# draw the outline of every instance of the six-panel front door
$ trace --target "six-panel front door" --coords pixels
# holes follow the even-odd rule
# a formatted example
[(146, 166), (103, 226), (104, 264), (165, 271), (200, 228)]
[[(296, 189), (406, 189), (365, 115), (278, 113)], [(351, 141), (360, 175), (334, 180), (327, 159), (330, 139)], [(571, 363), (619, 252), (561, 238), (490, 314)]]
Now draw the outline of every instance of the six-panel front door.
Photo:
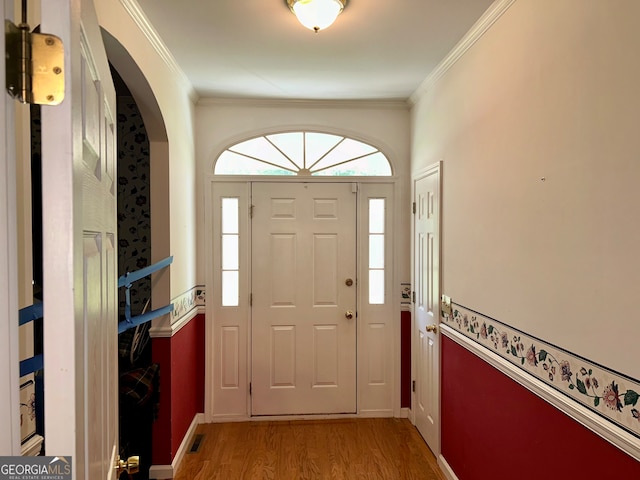
[(254, 183), (252, 189), (253, 220), (252, 226), (252, 415), (266, 415), (356, 413), (356, 194), (351, 184), (293, 183)]

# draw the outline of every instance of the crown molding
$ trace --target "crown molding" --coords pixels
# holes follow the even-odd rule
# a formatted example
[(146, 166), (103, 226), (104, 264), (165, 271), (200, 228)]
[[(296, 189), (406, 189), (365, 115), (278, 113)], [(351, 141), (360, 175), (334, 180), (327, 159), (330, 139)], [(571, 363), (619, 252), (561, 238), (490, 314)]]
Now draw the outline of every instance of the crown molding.
[(124, 8), (143, 34), (148, 40), (154, 49), (165, 63), (178, 77), (185, 86), (187, 91), (188, 96), (194, 104), (198, 102), (199, 96), (190, 81), (165, 44), (154, 27), (144, 13), (136, 0), (119, 0)]
[(479, 19), (451, 51), (436, 67), (409, 98), (408, 102), (410, 106), (415, 105), (449, 70), (489, 29), (512, 5), (517, 0), (496, 0)]
[(397, 99), (357, 100), (317, 100), (264, 98), (234, 97), (202, 97), (197, 101), (197, 106), (227, 106), (250, 107), (279, 108), (319, 108), (342, 109), (348, 108), (375, 109), (408, 110), (410, 107), (406, 100)]

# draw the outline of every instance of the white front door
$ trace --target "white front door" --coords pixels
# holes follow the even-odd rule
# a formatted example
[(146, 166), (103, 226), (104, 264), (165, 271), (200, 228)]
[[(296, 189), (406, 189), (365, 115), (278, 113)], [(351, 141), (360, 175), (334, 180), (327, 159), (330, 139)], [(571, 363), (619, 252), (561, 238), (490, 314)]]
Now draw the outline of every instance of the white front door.
[(46, 455), (73, 456), (74, 479), (114, 479), (118, 437), (117, 387), (117, 297), (116, 180), (115, 93), (92, 1), (48, 0), (42, 3), (42, 31), (60, 36), (64, 42), (66, 84), (64, 101), (59, 106), (43, 106), (42, 111), (42, 138), (44, 298), (45, 441)]
[(356, 413), (356, 194), (351, 184), (289, 183), (254, 183), (252, 189), (252, 324), (251, 331), (252, 353), (252, 415)]
[(440, 452), (439, 447), (440, 426), (439, 403), (440, 394), (439, 389), (439, 349), (438, 328), (440, 312), (439, 292), (440, 252), (440, 168), (436, 166), (414, 181), (414, 199), (416, 207), (414, 222), (414, 286), (416, 295), (414, 308), (415, 322), (414, 340), (415, 392), (413, 400), (413, 409), (415, 413), (415, 424), (428, 445), (437, 457)]

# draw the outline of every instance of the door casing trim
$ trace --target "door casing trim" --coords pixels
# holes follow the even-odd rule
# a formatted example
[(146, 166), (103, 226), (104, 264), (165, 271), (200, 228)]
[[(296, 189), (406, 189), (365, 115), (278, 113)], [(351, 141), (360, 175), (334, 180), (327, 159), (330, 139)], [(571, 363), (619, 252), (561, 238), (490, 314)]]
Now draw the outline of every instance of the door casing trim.
[[(388, 185), (392, 188), (388, 199), (392, 202), (392, 216), (390, 220), (394, 231), (398, 231), (400, 223), (398, 212), (399, 182), (398, 177), (303, 177), (243, 176), (220, 176), (208, 175), (205, 179), (205, 234), (206, 288), (208, 295), (205, 319), (205, 422), (261, 420), (290, 420), (294, 418), (302, 418), (399, 417), (404, 414), (400, 406), (400, 325), (401, 305), (395, 303), (394, 295), (390, 301), (390, 308), (393, 312), (390, 323), (393, 327), (393, 334), (390, 340), (393, 344), (392, 373), (390, 380), (392, 400), (388, 408), (365, 410), (360, 409), (360, 383), (362, 368), (359, 351), (357, 355), (357, 379), (356, 414), (272, 416), (251, 417), (251, 399), (247, 389), (245, 414), (227, 414), (215, 412), (215, 400), (213, 392), (213, 379), (216, 357), (214, 350), (215, 341), (214, 336), (215, 324), (212, 287), (215, 274), (213, 270), (213, 236), (214, 232), (212, 212), (213, 190), (216, 184), (236, 183), (245, 185), (247, 190), (251, 183), (265, 182), (270, 183), (355, 183), (360, 186), (375, 185)], [(389, 283), (391, 286), (400, 285), (398, 270), (398, 243), (392, 234), (390, 259), (392, 265)], [(355, 229), (359, 243), (362, 237), (360, 230), (360, 198), (358, 204), (358, 224)], [(247, 356), (251, 354), (250, 334), (248, 335)], [(248, 376), (250, 380), (250, 356), (246, 361), (249, 368)], [(360, 341), (360, 329), (358, 327), (356, 343)], [(361, 261), (357, 265), (359, 275), (361, 271)], [(360, 303), (362, 292), (358, 292), (358, 303)], [(409, 416), (405, 408), (404, 416)]]

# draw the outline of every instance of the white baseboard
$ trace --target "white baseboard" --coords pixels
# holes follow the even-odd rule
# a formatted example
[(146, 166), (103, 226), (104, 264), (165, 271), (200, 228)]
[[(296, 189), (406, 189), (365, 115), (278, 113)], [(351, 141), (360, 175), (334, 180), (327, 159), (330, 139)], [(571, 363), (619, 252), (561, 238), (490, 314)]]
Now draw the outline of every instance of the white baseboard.
[[(388, 409), (382, 410), (365, 410), (355, 414), (304, 414), (282, 415), (251, 416), (243, 415), (215, 415), (210, 418), (210, 423), (254, 422), (267, 421), (286, 421), (309, 420), (332, 420), (341, 419), (364, 418), (394, 418), (393, 410)], [(406, 418), (410, 409), (401, 409), (400, 418)]]
[(399, 418), (410, 418), (411, 409), (406, 407), (402, 408), (401, 407)]
[(150, 467), (149, 474), (149, 478), (155, 480), (164, 480), (173, 479), (174, 473), (172, 465), (154, 465)]
[(177, 471), (182, 460), (190, 445), (198, 425), (204, 423), (204, 413), (197, 413), (194, 417), (190, 426), (185, 435), (171, 464), (172, 465), (154, 465), (150, 467), (149, 474), (149, 478), (155, 480), (165, 480), (172, 479)]
[(458, 480), (458, 478), (455, 474), (446, 460), (442, 455), (439, 455), (437, 462), (441, 470), (444, 474), (447, 480)]
[(358, 413), (356, 417), (363, 418), (390, 418), (394, 417), (393, 410), (389, 409), (381, 409), (379, 410), (362, 410)]

